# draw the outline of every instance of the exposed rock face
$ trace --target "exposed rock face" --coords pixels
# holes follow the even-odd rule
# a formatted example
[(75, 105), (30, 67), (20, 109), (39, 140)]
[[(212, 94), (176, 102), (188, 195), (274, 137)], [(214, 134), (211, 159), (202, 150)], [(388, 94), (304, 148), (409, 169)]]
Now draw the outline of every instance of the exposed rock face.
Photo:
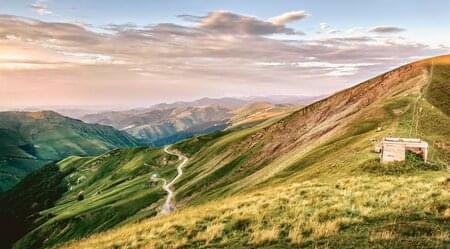
[[(324, 139), (345, 128), (345, 126), (355, 118), (359, 112), (369, 106), (387, 97), (397, 94), (407, 94), (409, 90), (419, 88), (426, 84), (429, 73), (429, 63), (419, 62), (406, 65), (391, 71), (317, 102), (299, 110), (289, 116), (257, 133), (250, 136), (243, 140), (237, 148), (240, 152), (254, 149), (258, 151), (251, 157), (243, 167), (252, 167), (264, 161), (269, 161), (280, 156), (283, 152), (301, 148), (305, 148), (319, 138)], [(230, 152), (229, 155), (234, 154)]]

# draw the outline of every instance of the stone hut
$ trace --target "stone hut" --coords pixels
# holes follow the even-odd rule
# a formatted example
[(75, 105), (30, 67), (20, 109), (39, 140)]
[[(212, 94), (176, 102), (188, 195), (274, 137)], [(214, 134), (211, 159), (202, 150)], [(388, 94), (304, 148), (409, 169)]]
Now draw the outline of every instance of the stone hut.
[(414, 138), (385, 137), (381, 143), (381, 148), (380, 153), (381, 163), (386, 163), (396, 161), (404, 161), (407, 150), (408, 151), (412, 152), (422, 157), (425, 162), (427, 161), (428, 149), (428, 143), (420, 139)]

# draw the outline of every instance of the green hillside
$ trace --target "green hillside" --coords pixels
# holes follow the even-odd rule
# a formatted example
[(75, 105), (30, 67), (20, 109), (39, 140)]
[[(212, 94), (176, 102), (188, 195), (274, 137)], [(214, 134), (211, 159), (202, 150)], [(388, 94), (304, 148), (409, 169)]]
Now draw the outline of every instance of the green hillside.
[[(448, 105), (450, 57), (442, 57), (407, 65), (379, 76), (308, 106), (280, 120), (272, 120), (248, 129), (215, 133), (211, 135), (189, 139), (175, 146), (191, 158), (181, 179), (176, 184), (179, 211), (171, 215), (155, 217), (136, 224), (128, 225), (64, 245), (63, 248), (289, 248), (443, 248), (450, 246), (450, 174), (448, 170), (450, 163), (450, 121)], [(377, 153), (373, 152), (374, 141), (390, 135), (420, 137), (430, 143), (429, 164), (408, 155), (408, 161), (381, 165)]]
[[(0, 201), (0, 217), (3, 225), (11, 228), (5, 238), (10, 238), (9, 243), (21, 237), (14, 247), (19, 248), (37, 248), (50, 246), (60, 242), (80, 237), (107, 229), (122, 223), (128, 223), (156, 215), (159, 208), (158, 202), (165, 194), (160, 184), (150, 185), (149, 180), (151, 175), (156, 174), (162, 177), (172, 178), (175, 173), (176, 157), (165, 154), (162, 150), (156, 149), (141, 148), (137, 149), (117, 149), (96, 157), (81, 157), (71, 156), (57, 163), (50, 164), (31, 174), (4, 196)], [(7, 246), (7, 241), (3, 240), (1, 246)]]
[[(20, 198), (3, 199), (3, 203), (29, 203), (14, 215), (6, 213), (5, 217), (18, 216), (17, 224), (29, 224), (27, 234), (15, 244), (15, 248), (41, 248), (55, 245), (64, 248), (319, 248), (445, 248), (450, 246), (450, 125), (450, 119), (446, 96), (450, 95), (450, 56), (409, 64), (379, 76), (286, 115), (276, 116), (249, 128), (240, 127), (191, 138), (171, 146), (187, 156), (189, 160), (175, 186), (177, 211), (168, 215), (155, 215), (163, 202), (164, 193), (160, 185), (148, 186), (148, 178), (155, 172), (167, 179), (175, 178), (176, 159), (158, 149), (115, 150), (96, 158), (69, 158), (36, 172), (35, 175), (50, 174), (49, 183), (55, 191), (42, 195), (49, 198), (45, 205), (33, 204), (38, 196), (29, 189), (41, 189), (46, 184), (29, 177), (11, 191), (9, 196), (26, 195)], [(429, 143), (429, 163), (425, 162), (409, 154), (406, 161), (387, 164), (379, 164), (379, 155), (373, 151), (375, 143), (386, 136), (419, 137)], [(68, 190), (83, 173), (87, 175), (76, 189)], [(83, 200), (76, 200), (82, 189)], [(35, 183), (32, 188), (26, 187), (27, 182)]]
[(55, 160), (59, 160), (70, 155), (97, 155), (114, 148), (136, 146), (138, 142), (134, 138), (127, 134), (116, 130), (114, 128), (100, 125), (93, 125), (87, 124), (75, 119), (68, 118), (51, 111), (46, 111), (42, 112), (0, 112), (0, 193), (12, 187), (25, 176), (43, 165)]

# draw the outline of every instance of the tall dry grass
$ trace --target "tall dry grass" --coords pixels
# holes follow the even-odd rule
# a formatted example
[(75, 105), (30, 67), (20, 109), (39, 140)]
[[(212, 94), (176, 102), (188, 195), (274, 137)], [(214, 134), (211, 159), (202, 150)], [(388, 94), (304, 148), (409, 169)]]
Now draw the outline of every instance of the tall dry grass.
[[(63, 245), (66, 249), (85, 248), (195, 248), (199, 247), (226, 248), (239, 242), (240, 245), (256, 246), (267, 245), (274, 243), (285, 243), (293, 245), (310, 244), (332, 237), (337, 238), (348, 230), (361, 228), (366, 234), (359, 234), (371, 241), (389, 241), (404, 236), (393, 229), (383, 228), (363, 229), (370, 222), (382, 219), (395, 219), (405, 217), (405, 212), (425, 217), (430, 216), (437, 220), (448, 221), (450, 202), (450, 193), (447, 188), (448, 176), (441, 177), (442, 172), (427, 172), (422, 175), (408, 176), (379, 176), (367, 175), (340, 179), (333, 182), (324, 182), (318, 179), (271, 188), (262, 189), (254, 192), (194, 207), (190, 207), (166, 216), (161, 216), (138, 223), (126, 226)], [(424, 235), (427, 240), (440, 241), (448, 241), (448, 234), (437, 226), (432, 228), (430, 235)]]

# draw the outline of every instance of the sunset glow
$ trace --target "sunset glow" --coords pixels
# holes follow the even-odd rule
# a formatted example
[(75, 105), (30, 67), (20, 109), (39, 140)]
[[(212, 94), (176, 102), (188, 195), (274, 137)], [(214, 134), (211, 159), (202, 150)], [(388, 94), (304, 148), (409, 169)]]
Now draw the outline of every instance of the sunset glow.
[[(48, 105), (105, 105), (146, 106), (158, 102), (195, 99), (206, 96), (212, 97), (281, 94), (317, 95), (328, 94), (400, 65), (423, 57), (448, 53), (450, 40), (449, 19), (442, 4), (450, 7), (448, 2), (436, 1), (426, 7), (433, 9), (433, 19), (429, 19), (430, 11), (413, 16), (407, 15), (421, 6), (420, 2), (401, 12), (397, 12), (395, 6), (384, 10), (382, 1), (372, 6), (360, 5), (355, 1), (342, 1), (339, 5), (331, 1), (318, 1), (322, 4), (296, 2), (273, 8), (274, 2), (268, 1), (261, 2), (257, 11), (248, 4), (235, 5), (234, 1), (227, 3), (212, 1), (198, 9), (196, 3), (184, 3), (159, 11), (161, 4), (157, 2), (138, 1), (132, 5), (125, 6), (119, 1), (109, 1), (103, 4), (86, 1), (61, 2), (41, 1), (0, 1), (0, 107)], [(433, 25), (433, 30), (411, 29), (408, 23), (416, 20)], [(385, 12), (372, 13), (372, 9), (382, 9)], [(355, 13), (354, 9), (364, 13), (364, 17)], [(102, 13), (95, 13), (96, 8), (102, 9)], [(341, 12), (331, 14), (333, 8)], [(346, 21), (339, 19), (345, 14)]]

